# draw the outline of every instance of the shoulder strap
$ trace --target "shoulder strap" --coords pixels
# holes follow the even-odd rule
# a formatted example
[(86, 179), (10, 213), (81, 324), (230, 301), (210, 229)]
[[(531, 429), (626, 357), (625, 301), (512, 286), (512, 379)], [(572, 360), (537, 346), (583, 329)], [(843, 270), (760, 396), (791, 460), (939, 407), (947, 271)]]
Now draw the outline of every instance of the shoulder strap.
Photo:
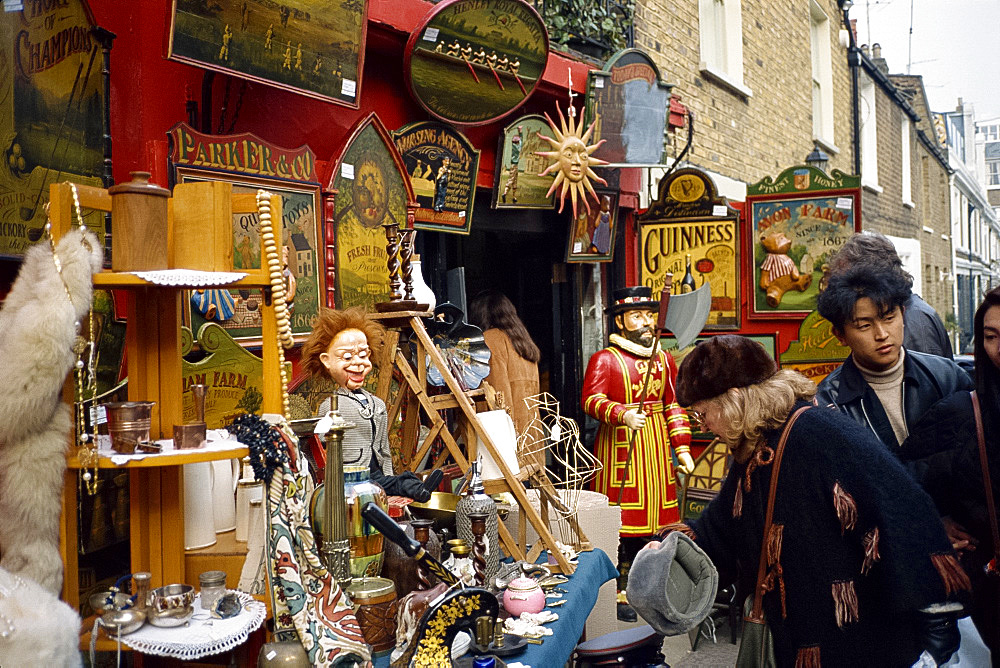
[(763, 620), (762, 607), (763, 585), (766, 568), (766, 554), (768, 539), (772, 523), (778, 476), (784, 448), (793, 425), (800, 415), (813, 406), (803, 406), (796, 411), (786, 423), (774, 453), (772, 464), (772, 469), (760, 556), (759, 558), (757, 579), (754, 591), (754, 600), (749, 619), (759, 621)]
[(994, 556), (1000, 553), (1000, 532), (998, 532), (998, 525), (987, 455), (984, 432), (979, 401), (976, 391), (970, 392), (976, 428), (981, 468), (992, 537)]

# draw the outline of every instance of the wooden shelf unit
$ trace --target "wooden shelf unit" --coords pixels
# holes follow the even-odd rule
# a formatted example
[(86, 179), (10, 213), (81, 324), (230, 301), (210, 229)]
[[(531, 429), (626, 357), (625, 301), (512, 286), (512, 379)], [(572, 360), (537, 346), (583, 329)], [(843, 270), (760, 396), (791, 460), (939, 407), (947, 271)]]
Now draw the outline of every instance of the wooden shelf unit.
[[(181, 301), (183, 293), (194, 286), (159, 286), (148, 283), (134, 274), (103, 271), (94, 277), (95, 288), (126, 290), (126, 345), (129, 401), (153, 401), (150, 437), (154, 440), (170, 438), (174, 424), (183, 424), (181, 337)], [(130, 558), (132, 572), (150, 571), (153, 587), (186, 581), (183, 503), (183, 464), (246, 456), (246, 448), (228, 451), (202, 452), (197, 450), (180, 452), (173, 456), (139, 460), (127, 463), (130, 479)], [(80, 608), (77, 511), (79, 466), (75, 444), (69, 448), (63, 493), (60, 545), (64, 566), (63, 599), (75, 608)], [(261, 312), (263, 345), (263, 412), (282, 413), (282, 398), (275, 312), (268, 297)], [(61, 183), (50, 185), (50, 215), (53, 237), (59, 239), (73, 227), (75, 218), (71, 184)], [(110, 212), (112, 200), (105, 189), (76, 185), (82, 208)], [(214, 287), (252, 287), (270, 290), (266, 261), (262, 256), (261, 268), (235, 283)], [(231, 194), (232, 210), (215, 214), (257, 213), (255, 194)], [(272, 220), (281, 221), (281, 195), (271, 196)], [(172, 245), (174, 197), (168, 202), (168, 245)], [(98, 465), (100, 469), (121, 468), (103, 456)], [(72, 402), (72, 377), (65, 396)], [(217, 563), (229, 572), (224, 558)], [(192, 202), (185, 202), (185, 210), (190, 210)], [(168, 247), (168, 257), (173, 258), (173, 249)], [(232, 226), (231, 219), (218, 222)]]

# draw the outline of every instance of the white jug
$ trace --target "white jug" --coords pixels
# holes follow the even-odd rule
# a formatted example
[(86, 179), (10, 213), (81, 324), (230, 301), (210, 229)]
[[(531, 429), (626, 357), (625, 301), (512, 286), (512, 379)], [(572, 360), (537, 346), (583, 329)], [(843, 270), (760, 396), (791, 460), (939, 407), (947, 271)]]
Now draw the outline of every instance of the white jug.
[(216, 533), (222, 533), (236, 529), (236, 505), (235, 496), (240, 468), (240, 463), (238, 459), (212, 461), (212, 506), (214, 514), (214, 529)]
[(235, 536), (235, 540), (239, 542), (248, 542), (250, 524), (251, 504), (254, 499), (262, 500), (264, 492), (263, 482), (252, 479), (243, 479), (238, 482), (236, 493), (236, 516), (237, 522)]
[(212, 493), (212, 462), (199, 462), (183, 465), (184, 513), (184, 535), (185, 549), (191, 550), (207, 547), (216, 543)]

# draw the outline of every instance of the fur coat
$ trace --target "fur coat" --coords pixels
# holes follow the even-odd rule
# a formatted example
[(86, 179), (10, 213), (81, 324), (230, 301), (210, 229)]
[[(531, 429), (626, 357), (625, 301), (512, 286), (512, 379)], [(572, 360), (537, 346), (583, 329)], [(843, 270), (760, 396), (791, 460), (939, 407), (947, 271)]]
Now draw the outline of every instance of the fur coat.
[(93, 234), (75, 229), (64, 236), (57, 245), (60, 275), (48, 243), (40, 243), (27, 250), (18, 276), (0, 310), (0, 359), (4, 376), (4, 391), (0, 393), (0, 518), (0, 566), (12, 573), (35, 581), (57, 596), (62, 588), (62, 564), (59, 551), (59, 525), (66, 452), (72, 428), (69, 407), (61, 402), (62, 387), (75, 362), (73, 346), (80, 324), (92, 305), (92, 275), (101, 269), (102, 248)]

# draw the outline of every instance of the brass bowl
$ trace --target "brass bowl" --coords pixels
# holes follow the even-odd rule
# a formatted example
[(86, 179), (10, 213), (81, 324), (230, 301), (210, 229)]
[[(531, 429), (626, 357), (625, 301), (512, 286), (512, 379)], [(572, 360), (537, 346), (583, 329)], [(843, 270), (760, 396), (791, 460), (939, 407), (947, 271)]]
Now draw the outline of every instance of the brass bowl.
[(147, 611), (148, 621), (155, 626), (164, 627), (181, 626), (193, 615), (193, 605), (195, 594), (194, 589), (191, 585), (181, 584), (173, 584), (155, 589), (151, 592), (150, 604)]
[(455, 531), (456, 506), (459, 496), (451, 493), (441, 492), (432, 492), (430, 501), (424, 503), (412, 502), (407, 507), (414, 516), (419, 519), (429, 519), (434, 521), (434, 530), (439, 533), (443, 528), (447, 528), (451, 531)]

